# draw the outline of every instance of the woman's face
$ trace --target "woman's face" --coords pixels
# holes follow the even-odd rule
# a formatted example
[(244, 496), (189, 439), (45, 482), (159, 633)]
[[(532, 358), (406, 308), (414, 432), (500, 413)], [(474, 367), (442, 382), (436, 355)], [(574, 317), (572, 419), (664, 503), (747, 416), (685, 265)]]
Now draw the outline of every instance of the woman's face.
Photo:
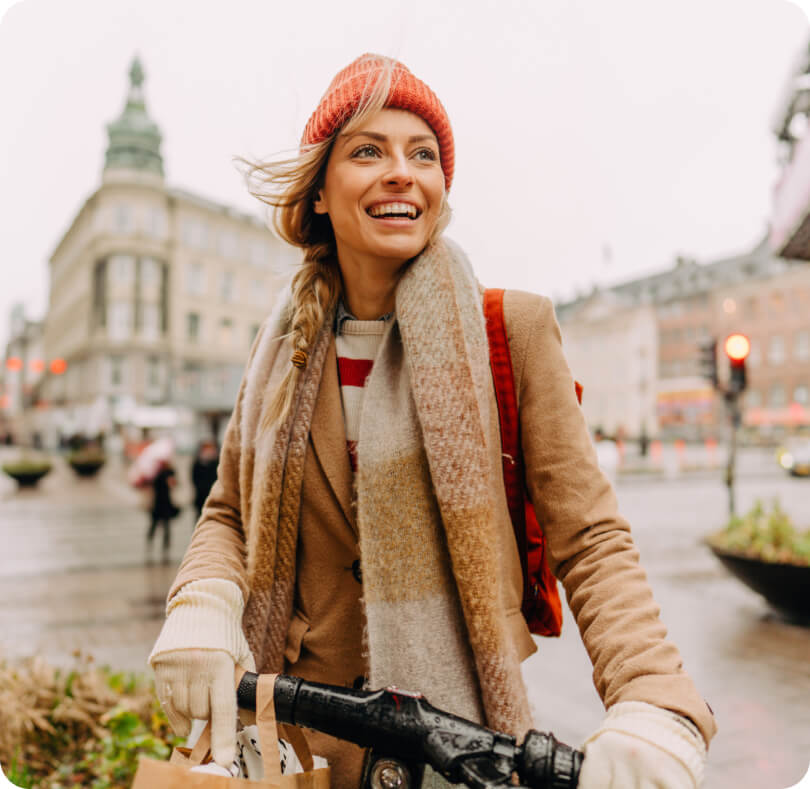
[(436, 137), (427, 123), (418, 116), (404, 110), (384, 109), (369, 119), (358, 129), (349, 134), (338, 134), (327, 164), (324, 183), (314, 204), (315, 213), (328, 214), (336, 240), (338, 258), (345, 276), (347, 266), (382, 263), (395, 269), (421, 252), (428, 242), (440, 215), (445, 186)]

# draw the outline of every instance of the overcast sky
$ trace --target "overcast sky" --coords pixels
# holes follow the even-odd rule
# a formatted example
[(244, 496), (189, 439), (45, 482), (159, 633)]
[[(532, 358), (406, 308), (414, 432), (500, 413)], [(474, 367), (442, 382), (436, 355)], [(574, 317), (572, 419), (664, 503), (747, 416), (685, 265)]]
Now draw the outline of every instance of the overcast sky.
[(456, 140), (456, 176), (450, 196), (455, 215), (448, 233), (465, 247), (481, 280), (488, 286), (518, 287), (560, 298), (595, 284), (610, 284), (670, 266), (676, 254), (689, 254), (704, 262), (751, 248), (765, 233), (777, 171), (775, 142), (770, 129), (784, 84), (808, 38), (807, 15), (788, 0), (419, 0), (408, 2), (232, 0), (224, 4), (189, 0), (0, 0), (0, 245), (0, 353), (6, 339), (11, 303), (24, 300), (33, 318), (41, 316), (47, 305), (47, 259), (85, 199), (98, 187), (107, 139), (104, 125), (121, 114), (128, 83), (127, 71), (134, 52), (142, 57), (148, 111), (164, 133), (163, 154), (168, 183), (259, 214), (232, 163), (233, 155), (266, 155), (295, 146), (307, 118), (335, 72), (365, 50), (397, 56), (432, 87), (448, 109)]

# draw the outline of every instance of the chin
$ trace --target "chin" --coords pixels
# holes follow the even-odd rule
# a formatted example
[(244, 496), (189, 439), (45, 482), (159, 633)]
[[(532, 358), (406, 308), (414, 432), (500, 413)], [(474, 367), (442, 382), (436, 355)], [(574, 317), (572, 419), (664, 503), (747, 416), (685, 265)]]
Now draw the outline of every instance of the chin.
[(421, 243), (416, 243), (389, 245), (380, 245), (375, 252), (379, 257), (398, 260), (404, 262), (418, 256), (429, 242), (425, 241)]

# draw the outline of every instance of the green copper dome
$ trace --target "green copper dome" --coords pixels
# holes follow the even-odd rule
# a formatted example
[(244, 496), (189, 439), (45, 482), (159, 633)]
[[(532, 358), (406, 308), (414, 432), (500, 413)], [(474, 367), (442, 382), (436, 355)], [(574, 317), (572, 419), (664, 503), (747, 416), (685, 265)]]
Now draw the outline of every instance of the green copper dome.
[(122, 114), (118, 119), (108, 124), (109, 145), (106, 153), (104, 170), (121, 169), (135, 170), (164, 175), (162, 158), (160, 153), (161, 135), (157, 126), (148, 116), (144, 102), (143, 91), (144, 72), (137, 55), (133, 60), (129, 73), (130, 85), (126, 105)]

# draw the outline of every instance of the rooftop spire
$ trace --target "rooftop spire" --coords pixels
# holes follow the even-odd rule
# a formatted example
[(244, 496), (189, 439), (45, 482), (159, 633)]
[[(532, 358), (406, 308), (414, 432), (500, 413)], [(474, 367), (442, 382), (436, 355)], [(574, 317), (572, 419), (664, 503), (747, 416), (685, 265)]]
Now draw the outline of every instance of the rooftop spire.
[(136, 55), (133, 59), (129, 72), (130, 84), (125, 107), (120, 117), (107, 125), (109, 144), (106, 152), (104, 169), (105, 175), (111, 170), (132, 170), (156, 174), (162, 178), (164, 174), (162, 157), (160, 153), (161, 135), (157, 126), (148, 116), (145, 105), (143, 92), (144, 72), (140, 60)]

